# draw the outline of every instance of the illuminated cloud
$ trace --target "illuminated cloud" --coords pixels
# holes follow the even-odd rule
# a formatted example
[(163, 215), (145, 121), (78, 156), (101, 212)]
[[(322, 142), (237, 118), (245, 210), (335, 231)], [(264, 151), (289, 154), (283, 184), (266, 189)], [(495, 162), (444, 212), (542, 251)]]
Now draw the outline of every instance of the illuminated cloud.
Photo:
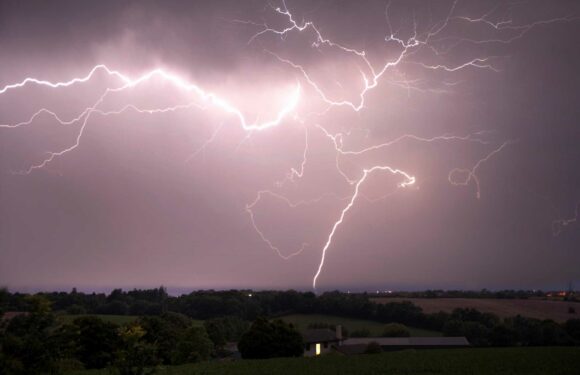
[[(81, 24), (86, 15), (76, 6), (56, 3), (64, 12), (31, 27), (44, 29), (42, 35), (19, 27), (19, 8), (8, 6), (3, 15), (5, 27), (28, 37), (29, 42), (8, 36), (0, 39), (7, 51), (0, 63), (15, 66), (0, 75), (0, 134), (4, 151), (1, 223), (5, 224), (1, 257), (31, 273), (43, 260), (52, 264), (68, 254), (67, 271), (57, 277), (44, 270), (28, 280), (7, 268), (5, 282), (16, 285), (53, 284), (102, 284), (97, 268), (112, 275), (111, 282), (125, 285), (164, 284), (202, 287), (259, 286), (304, 286), (307, 279), (316, 290), (331, 261), (328, 286), (381, 284), (420, 285), (439, 277), (441, 285), (459, 283), (471, 269), (482, 272), (471, 287), (498, 280), (485, 274), (487, 258), (498, 255), (488, 247), (510, 248), (518, 255), (536, 241), (531, 234), (519, 242), (504, 237), (522, 227), (551, 226), (554, 236), (576, 229), (577, 215), (570, 219), (527, 215), (535, 189), (548, 190), (549, 202), (563, 199), (554, 187), (537, 184), (547, 169), (530, 148), (543, 128), (564, 135), (567, 128), (552, 129), (543, 116), (568, 97), (579, 98), (577, 87), (554, 101), (543, 101), (541, 92), (521, 90), (519, 86), (537, 87), (517, 61), (533, 58), (540, 48), (556, 41), (569, 60), (580, 59), (570, 47), (579, 26), (578, 6), (571, 4), (548, 7), (544, 4), (473, 4), (456, 1), (415, 6), (403, 2), (305, 5), (282, 1), (257, 7), (247, 4), (105, 4), (92, 10), (97, 14), (114, 14), (105, 23)], [(398, 271), (383, 279), (381, 266), (395, 263), (394, 254), (404, 270), (416, 262), (428, 277), (407, 277)], [(527, 284), (560, 282), (538, 270), (540, 261), (521, 273)], [(79, 38), (61, 43), (64, 20), (73, 15)], [(473, 244), (479, 215), (486, 216), (484, 226), (492, 235)], [(453, 262), (430, 269), (437, 259), (462, 258), (458, 251), (469, 247), (460, 269)], [(339, 278), (355, 256), (359, 279)], [(118, 252), (121, 264), (137, 263), (129, 273), (104, 259)], [(541, 103), (530, 128), (524, 103)], [(87, 274), (82, 254), (100, 258), (98, 266)], [(515, 188), (519, 201), (494, 208), (494, 200), (509, 200)], [(79, 62), (71, 58), (78, 44), (88, 53)], [(447, 249), (431, 246), (434, 238), (446, 237)], [(61, 204), (39, 208), (28, 206), (47, 199)], [(559, 179), (579, 179), (569, 165)], [(519, 282), (499, 267), (503, 284)], [(507, 86), (523, 95), (515, 98), (501, 93)], [(453, 225), (428, 224), (444, 215)], [(563, 204), (577, 199), (577, 183)], [(25, 218), (34, 215), (29, 226), (37, 235), (29, 237)], [(133, 188), (137, 193), (122, 200), (119, 194)], [(555, 70), (560, 59), (552, 56), (546, 59)], [(354, 240), (362, 250), (347, 250)], [(189, 275), (187, 264), (192, 264), (197, 276)], [(413, 249), (408, 255), (397, 250), (407, 246)], [(103, 215), (120, 214), (108, 223)], [(546, 157), (556, 160), (561, 156), (555, 151)], [(567, 79), (564, 73), (548, 83)], [(571, 268), (566, 277), (579, 278)], [(522, 186), (532, 193), (524, 199)], [(34, 51), (28, 57), (19, 47)], [(532, 61), (540, 71), (545, 63)], [(147, 280), (139, 269), (150, 270)], [(44, 17), (42, 7), (34, 16)], [(526, 159), (524, 166), (511, 163)]]

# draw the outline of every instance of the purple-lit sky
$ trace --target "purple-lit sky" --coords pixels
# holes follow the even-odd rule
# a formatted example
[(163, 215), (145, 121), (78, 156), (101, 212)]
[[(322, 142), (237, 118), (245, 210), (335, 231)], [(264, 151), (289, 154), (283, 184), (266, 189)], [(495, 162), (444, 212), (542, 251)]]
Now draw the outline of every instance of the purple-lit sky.
[(316, 289), (559, 288), (580, 280), (580, 9), (579, 1), (289, 1), (273, 1), (106, 1), (0, 2), (0, 284), (14, 290), (167, 286), (171, 288), (311, 288), (316, 274)]

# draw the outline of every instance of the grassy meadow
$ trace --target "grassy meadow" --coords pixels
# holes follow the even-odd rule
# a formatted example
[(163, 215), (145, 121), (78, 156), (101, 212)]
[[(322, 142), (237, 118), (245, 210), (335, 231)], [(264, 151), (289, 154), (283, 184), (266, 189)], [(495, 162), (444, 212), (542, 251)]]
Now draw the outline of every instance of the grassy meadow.
[[(237, 374), (244, 375), (297, 374), (348, 374), (441, 375), (578, 375), (580, 367), (580, 348), (568, 347), (532, 347), (530, 348), (513, 348), (449, 349), (416, 351), (412, 350), (369, 355), (347, 356), (333, 354), (317, 358), (285, 358), (262, 360), (243, 360), (231, 362), (210, 362), (161, 368), (155, 374), (166, 375), (194, 375), (201, 374), (208, 375)], [(73, 372), (67, 375), (111, 375), (107, 369), (87, 371)]]

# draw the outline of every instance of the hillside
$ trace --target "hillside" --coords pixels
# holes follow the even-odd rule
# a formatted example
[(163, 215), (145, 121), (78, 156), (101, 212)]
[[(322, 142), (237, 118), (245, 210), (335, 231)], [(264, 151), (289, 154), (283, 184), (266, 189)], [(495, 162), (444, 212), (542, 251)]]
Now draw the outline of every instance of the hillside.
[[(382, 303), (409, 301), (422, 308), (425, 313), (433, 313), (441, 311), (450, 312), (454, 309), (459, 308), (473, 308), (483, 312), (493, 313), (503, 318), (519, 315), (542, 320), (549, 319), (559, 322), (563, 322), (569, 319), (580, 319), (580, 303), (576, 302), (553, 301), (534, 299), (487, 299), (465, 298), (392, 298), (384, 297), (382, 298), (373, 298), (373, 302)], [(576, 310), (574, 314), (569, 313), (570, 306)]]

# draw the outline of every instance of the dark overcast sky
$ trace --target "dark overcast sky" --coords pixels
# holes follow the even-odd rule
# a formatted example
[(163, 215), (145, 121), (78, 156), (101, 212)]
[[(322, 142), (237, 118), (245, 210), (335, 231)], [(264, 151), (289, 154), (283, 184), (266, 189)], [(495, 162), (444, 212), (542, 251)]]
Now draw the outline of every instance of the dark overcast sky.
[[(353, 180), (361, 179), (363, 169), (386, 164), (417, 177), (414, 187), (396, 188), (403, 179), (385, 172), (371, 175), (361, 186), (361, 194), (336, 231), (317, 284), (320, 289), (531, 288), (563, 288), (571, 281), (580, 284), (580, 222), (573, 220), (580, 201), (580, 73), (580, 4), (576, 1), (532, 1), (526, 2), (458, 1), (450, 14), (452, 1), (391, 1), (387, 23), (385, 1), (286, 1), (296, 22), (311, 21), (326, 39), (362, 52), (376, 71), (401, 54), (401, 45), (384, 40), (392, 28), (396, 37), (408, 42), (415, 35), (420, 42), (437, 29), (426, 45), (413, 48), (365, 94), (365, 108), (329, 107), (300, 71), (269, 53), (303, 66), (310, 78), (333, 100), (359, 101), (363, 74), (371, 74), (361, 58), (329, 45), (315, 46), (314, 30), (292, 31), (283, 37), (267, 32), (248, 43), (266, 24), (280, 30), (290, 26), (289, 20), (264, 1), (198, 1), (0, 2), (0, 88), (31, 77), (56, 82), (84, 76), (99, 63), (133, 78), (159, 67), (220, 96), (239, 109), (249, 122), (271, 120), (286, 103), (288, 92), (301, 85), (299, 104), (277, 127), (255, 132), (243, 131), (237, 118), (211, 105), (152, 115), (129, 111), (113, 116), (90, 116), (77, 148), (26, 175), (15, 174), (74, 144), (82, 122), (63, 126), (45, 112), (27, 126), (0, 128), (0, 284), (15, 289), (142, 287), (164, 285), (174, 288), (310, 288), (328, 235), (355, 190), (336, 170), (336, 149), (320, 127), (332, 134), (343, 133), (343, 150), (358, 150), (409, 135), (423, 137), (475, 135), (480, 142), (455, 140), (424, 142), (407, 138), (386, 147), (359, 155), (340, 155), (339, 166)], [(42, 107), (69, 121), (94, 103), (105, 90), (120, 83), (100, 70), (87, 82), (56, 89), (32, 84), (0, 94), (0, 124), (11, 125), (27, 120)], [(195, 96), (159, 78), (107, 97), (98, 109), (113, 112), (130, 103), (145, 108), (161, 108), (187, 103)], [(245, 208), (261, 190), (269, 190), (294, 202), (316, 200), (292, 209), (282, 199), (266, 195), (252, 208), (257, 226), (286, 256), (307, 242), (304, 252), (284, 261), (256, 233)], [(481, 196), (473, 179), (465, 186), (453, 186), (447, 178), (453, 168), (470, 168), (508, 140), (508, 144), (476, 169)], [(308, 135), (307, 159), (302, 177), (276, 184), (303, 161), (305, 131)], [(495, 69), (470, 66), (450, 72), (435, 66), (457, 67), (478, 58)], [(570, 219), (564, 227), (553, 221)]]

